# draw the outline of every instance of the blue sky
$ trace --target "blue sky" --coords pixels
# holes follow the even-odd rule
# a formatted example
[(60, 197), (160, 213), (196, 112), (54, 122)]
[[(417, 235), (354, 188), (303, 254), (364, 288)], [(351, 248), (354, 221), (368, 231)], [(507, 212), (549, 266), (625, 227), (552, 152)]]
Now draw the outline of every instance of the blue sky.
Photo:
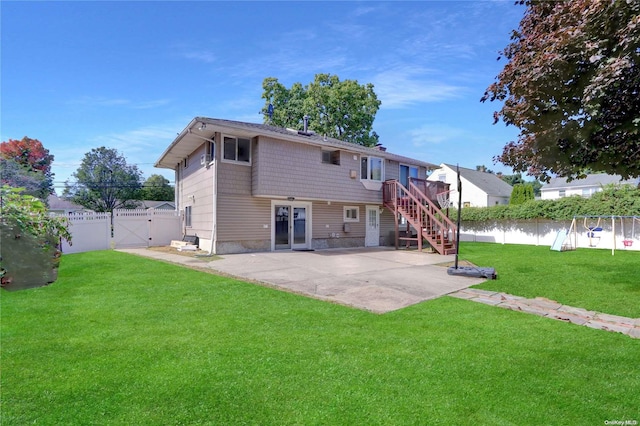
[(481, 104), (478, 100), (506, 62), (496, 60), (499, 51), (508, 44), (511, 30), (516, 29), (525, 9), (508, 1), (321, 2), (176, 2), (133, 1), (99, 2), (2, 2), (1, 135), (3, 141), (27, 136), (39, 139), (55, 158), (53, 165), (57, 192), (78, 168), (85, 153), (96, 147), (115, 148), (144, 173), (144, 179), (157, 172), (173, 181), (173, 171), (153, 168), (153, 163), (195, 115), (262, 123), (262, 80), (273, 76), (289, 88), (295, 81), (307, 85), (319, 72), (373, 84), (381, 104), (373, 128), (389, 151), (437, 164), (444, 162), (471, 168), (481, 164), (510, 175), (513, 170), (492, 161), (506, 143), (517, 137), (517, 129), (493, 123), (492, 113), (501, 107), (498, 103)]

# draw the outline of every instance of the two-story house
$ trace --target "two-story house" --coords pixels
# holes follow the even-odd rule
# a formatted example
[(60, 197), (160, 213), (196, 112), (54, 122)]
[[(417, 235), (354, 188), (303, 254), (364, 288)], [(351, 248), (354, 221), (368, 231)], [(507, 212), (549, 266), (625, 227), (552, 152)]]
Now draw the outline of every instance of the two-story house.
[[(487, 207), (504, 204), (509, 204), (510, 197), (513, 187), (494, 174), (462, 167), (459, 167), (460, 177), (462, 188), (462, 203), (463, 207)], [(457, 173), (456, 166), (442, 163), (427, 179), (434, 182), (439, 181), (449, 183), (452, 188), (450, 198), (451, 202), (457, 202), (458, 198), (457, 185)]]
[(396, 180), (409, 187), (409, 178), (426, 179), (427, 170), (435, 168), (433, 164), (393, 154), (381, 148), (369, 148), (316, 134), (311, 131), (301, 131), (268, 125), (200, 117), (196, 117), (178, 135), (156, 162), (155, 167), (175, 170), (176, 208), (183, 214), (183, 234), (198, 236), (200, 248), (217, 254), (288, 249), (308, 250), (324, 248), (393, 245), (393, 232), (397, 233), (398, 215), (383, 206), (382, 187), (385, 180)]

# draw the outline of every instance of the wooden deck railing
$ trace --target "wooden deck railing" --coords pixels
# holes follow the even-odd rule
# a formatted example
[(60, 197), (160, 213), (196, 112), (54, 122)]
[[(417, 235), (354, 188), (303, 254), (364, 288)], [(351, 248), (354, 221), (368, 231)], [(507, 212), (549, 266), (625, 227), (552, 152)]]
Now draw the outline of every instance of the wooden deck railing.
[(438, 194), (448, 192), (451, 184), (439, 181), (428, 181), (424, 179), (413, 178), (409, 178), (409, 186), (410, 188), (412, 183), (420, 192), (422, 194), (435, 204), (438, 205), (437, 196)]
[[(420, 184), (427, 188), (431, 182), (423, 183), (418, 180), (417, 184), (412, 180), (409, 184), (409, 189), (406, 188), (396, 180), (390, 180), (383, 183), (383, 202), (386, 208), (390, 209), (396, 216), (396, 248), (399, 244), (399, 240), (414, 239), (410, 237), (400, 237), (400, 233), (397, 215), (401, 215), (417, 232), (418, 249), (422, 250), (422, 240), (426, 239), (433, 247), (437, 251), (442, 254), (455, 254), (456, 225), (438, 208), (437, 201), (431, 199), (421, 190)], [(437, 187), (433, 189), (434, 197)]]

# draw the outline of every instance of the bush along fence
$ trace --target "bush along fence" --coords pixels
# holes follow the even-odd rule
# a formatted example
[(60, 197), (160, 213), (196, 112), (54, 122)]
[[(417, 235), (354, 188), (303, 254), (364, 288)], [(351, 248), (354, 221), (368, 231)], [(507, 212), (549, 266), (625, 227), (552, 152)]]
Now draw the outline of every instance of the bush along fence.
[(125, 248), (159, 246), (169, 245), (172, 240), (181, 240), (181, 218), (177, 212), (173, 210), (135, 209), (115, 209), (112, 214), (107, 212), (99, 212), (73, 213), (65, 216), (69, 222), (69, 231), (72, 237), (72, 244), (62, 240), (62, 253), (72, 253), (119, 248)]
[(461, 224), (461, 241), (485, 242), (508, 244), (547, 245), (551, 247), (554, 243), (560, 231), (567, 233), (566, 238), (566, 244), (573, 248), (598, 248), (616, 250), (640, 250), (640, 216), (632, 217), (609, 216), (597, 217), (589, 217), (579, 216), (572, 220), (551, 220), (547, 219), (513, 220), (466, 221)]

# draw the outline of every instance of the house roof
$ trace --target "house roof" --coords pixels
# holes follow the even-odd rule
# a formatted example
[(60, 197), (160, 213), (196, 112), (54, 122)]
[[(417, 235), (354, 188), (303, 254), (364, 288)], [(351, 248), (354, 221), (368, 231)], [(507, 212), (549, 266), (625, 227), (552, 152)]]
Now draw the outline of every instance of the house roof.
[(161, 208), (166, 208), (175, 209), (175, 203), (172, 201), (161, 201), (145, 200), (141, 200), (137, 203), (139, 208), (145, 208), (147, 209), (152, 208), (156, 209)]
[(177, 165), (205, 141), (212, 141), (216, 132), (231, 133), (235, 136), (250, 138), (258, 136), (269, 136), (283, 140), (334, 149), (338, 149), (395, 160), (399, 162), (420, 165), (428, 169), (435, 169), (438, 165), (402, 156), (374, 148), (370, 148), (309, 132), (302, 134), (298, 130), (289, 129), (263, 124), (202, 117), (195, 117), (174, 140), (155, 163), (155, 167), (161, 168), (176, 169)]
[(544, 185), (541, 189), (541, 191), (546, 191), (562, 189), (590, 187), (597, 187), (612, 184), (626, 184), (637, 185), (639, 180), (628, 179), (630, 180), (623, 180), (620, 175), (597, 174), (588, 174), (585, 178), (572, 180), (568, 183), (566, 178), (560, 177), (551, 178), (548, 184)]
[(50, 194), (48, 197), (47, 202), (50, 210), (84, 210), (86, 209), (82, 206), (67, 200), (59, 198), (56, 194)]
[[(513, 187), (494, 174), (462, 167), (459, 166), (460, 176), (474, 185), (487, 194), (493, 196), (506, 197), (510, 197)], [(455, 172), (457, 166), (446, 164), (442, 164), (441, 167), (447, 167)]]

